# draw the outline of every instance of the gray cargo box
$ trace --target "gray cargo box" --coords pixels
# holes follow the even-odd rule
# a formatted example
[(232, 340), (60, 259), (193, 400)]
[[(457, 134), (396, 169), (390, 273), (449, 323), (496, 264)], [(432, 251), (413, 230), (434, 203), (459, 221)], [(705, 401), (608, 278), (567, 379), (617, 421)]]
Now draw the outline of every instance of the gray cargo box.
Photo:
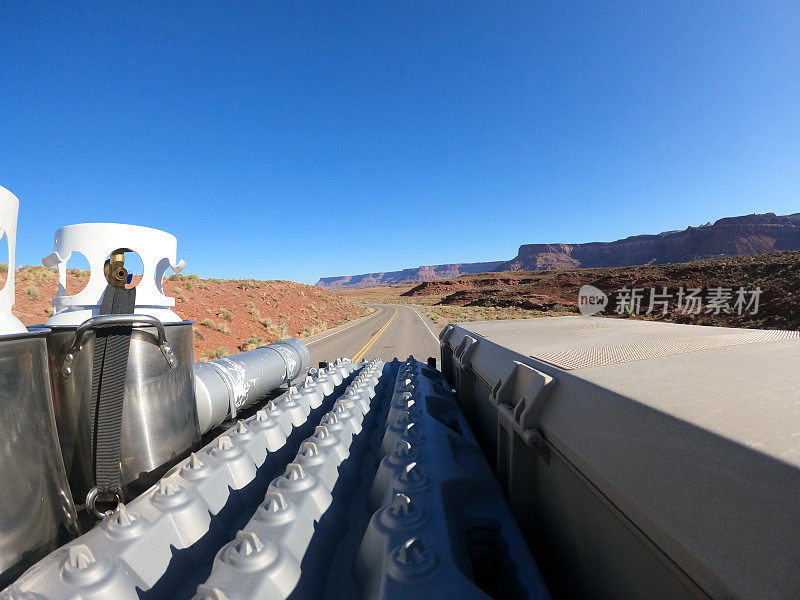
[(706, 327), (593, 317), (566, 317), (450, 325), (442, 333), (442, 370), (458, 392), (459, 400), (483, 449), (489, 457), (555, 596), (602, 598), (799, 598), (800, 590), (800, 333)]

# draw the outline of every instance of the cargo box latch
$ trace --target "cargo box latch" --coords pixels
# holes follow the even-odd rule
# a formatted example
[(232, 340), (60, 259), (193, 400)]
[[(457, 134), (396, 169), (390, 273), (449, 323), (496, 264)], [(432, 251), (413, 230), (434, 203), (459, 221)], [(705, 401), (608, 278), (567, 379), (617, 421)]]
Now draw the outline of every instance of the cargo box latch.
[(491, 400), (497, 406), (499, 427), (509, 433), (515, 432), (530, 446), (538, 445), (542, 438), (539, 428), (540, 418), (555, 383), (554, 378), (525, 364), (514, 361), (506, 375), (497, 382), (492, 391)]
[(461, 371), (466, 371), (470, 369), (471, 356), (478, 344), (478, 340), (468, 335), (466, 335), (459, 344), (454, 353), (454, 360)]

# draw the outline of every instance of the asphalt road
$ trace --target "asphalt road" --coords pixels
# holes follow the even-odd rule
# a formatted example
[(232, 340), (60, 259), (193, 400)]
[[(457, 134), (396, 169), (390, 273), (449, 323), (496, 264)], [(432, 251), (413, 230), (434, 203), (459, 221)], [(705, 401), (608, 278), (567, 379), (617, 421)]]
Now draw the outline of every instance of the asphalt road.
[(309, 337), (302, 341), (309, 347), (313, 367), (321, 361), (344, 357), (358, 360), (379, 357), (388, 361), (394, 358), (405, 359), (411, 354), (423, 362), (430, 356), (436, 357), (438, 366), (439, 354), (438, 334), (442, 329), (413, 307), (402, 305), (375, 305), (377, 312), (354, 323), (350, 323)]

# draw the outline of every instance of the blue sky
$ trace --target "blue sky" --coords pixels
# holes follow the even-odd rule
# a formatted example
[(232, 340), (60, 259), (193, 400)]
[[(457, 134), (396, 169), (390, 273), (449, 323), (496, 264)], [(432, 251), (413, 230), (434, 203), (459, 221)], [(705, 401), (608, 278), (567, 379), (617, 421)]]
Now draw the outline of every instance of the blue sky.
[(800, 212), (800, 6), (789, 2), (446, 2), (242, 2), (31, 3), (0, 2), (0, 183), (21, 198), (18, 264), (34, 264), (52, 251), (53, 233), (61, 225), (90, 221), (120, 221), (152, 226), (175, 233), (188, 271), (208, 276), (274, 278), (314, 283), (318, 277), (397, 269), (435, 263), (511, 259), (520, 243), (595, 241), (685, 227), (736, 214)]

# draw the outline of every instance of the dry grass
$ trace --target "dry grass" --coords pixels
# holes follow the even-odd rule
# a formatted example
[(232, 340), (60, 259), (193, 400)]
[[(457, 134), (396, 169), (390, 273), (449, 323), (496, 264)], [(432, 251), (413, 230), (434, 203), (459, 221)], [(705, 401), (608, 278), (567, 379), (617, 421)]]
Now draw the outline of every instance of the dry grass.
[(531, 310), (513, 307), (473, 307), (451, 306), (416, 306), (439, 325), (455, 322), (482, 321), (516, 319), (525, 319), (556, 316), (576, 315), (577, 311), (564, 307), (560, 310), (551, 310), (547, 311)]
[[(400, 304), (414, 307), (427, 316), (435, 323), (440, 326), (455, 322), (465, 322), (491, 320), (522, 319), (556, 316), (573, 315), (578, 313), (576, 309), (559, 305), (548, 311), (525, 309), (517, 307), (495, 307), (444, 305), (438, 305), (443, 296), (439, 295), (405, 297), (400, 295), (415, 286), (412, 285), (397, 285), (333, 292), (354, 302), (384, 304)], [(367, 307), (372, 314), (377, 310), (372, 307)]]

